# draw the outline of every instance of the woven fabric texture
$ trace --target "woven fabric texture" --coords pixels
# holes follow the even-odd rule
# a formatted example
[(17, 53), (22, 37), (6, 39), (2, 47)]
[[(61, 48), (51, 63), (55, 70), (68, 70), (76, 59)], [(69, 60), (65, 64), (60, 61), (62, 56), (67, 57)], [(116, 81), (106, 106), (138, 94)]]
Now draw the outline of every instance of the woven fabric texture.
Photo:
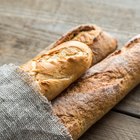
[(27, 77), (26, 73), (21, 75), (21, 74), (17, 72), (18, 67), (12, 64), (8, 64), (10, 65), (4, 65), (0, 67), (0, 140), (69, 140), (73, 139), (71, 137), (64, 126), (59, 122), (57, 116), (55, 116), (52, 112), (51, 104), (50, 103), (46, 98), (42, 96), (33, 89), (33, 87), (25, 82), (24, 77)]

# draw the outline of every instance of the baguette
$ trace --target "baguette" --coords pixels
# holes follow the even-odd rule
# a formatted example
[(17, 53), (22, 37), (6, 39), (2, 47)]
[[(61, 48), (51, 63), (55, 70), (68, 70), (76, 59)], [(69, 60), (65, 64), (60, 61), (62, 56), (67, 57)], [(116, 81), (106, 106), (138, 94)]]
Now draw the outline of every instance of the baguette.
[(48, 98), (48, 100), (52, 100), (73, 82), (79, 78), (90, 66), (98, 62), (116, 49), (117, 44), (115, 39), (106, 33), (102, 31), (99, 27), (92, 25), (82, 25), (69, 32), (53, 44), (49, 46), (50, 50), (46, 49), (33, 59), (28, 62), (20, 67), (23, 71), (27, 72), (32, 78), (34, 82), (35, 82), (40, 93)]
[(73, 84), (65, 91), (52, 102), (53, 110), (56, 115), (60, 118), (60, 120), (68, 130), (72, 136), (74, 140), (76, 140), (90, 127), (104, 115), (120, 101), (131, 90), (138, 84), (140, 83), (140, 36), (137, 36), (130, 41), (120, 50), (116, 51), (103, 60), (103, 61), (92, 67), (78, 80), (78, 82)]

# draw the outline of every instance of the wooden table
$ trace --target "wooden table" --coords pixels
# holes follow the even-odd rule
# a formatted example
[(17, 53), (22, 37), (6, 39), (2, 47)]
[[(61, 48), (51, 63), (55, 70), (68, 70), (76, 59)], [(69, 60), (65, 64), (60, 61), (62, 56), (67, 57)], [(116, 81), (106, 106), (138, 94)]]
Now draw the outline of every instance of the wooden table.
[[(96, 24), (100, 26), (105, 30), (111, 33), (119, 40), (119, 48), (129, 39), (140, 32), (140, 0), (74, 0), (0, 0), (0, 65), (7, 63), (12, 63), (21, 64), (25, 62), (30, 59), (58, 38), (70, 28), (80, 24), (87, 23), (92, 23)], [(80, 140), (140, 140), (140, 86), (138, 86), (120, 103), (102, 119), (98, 122), (81, 137)]]

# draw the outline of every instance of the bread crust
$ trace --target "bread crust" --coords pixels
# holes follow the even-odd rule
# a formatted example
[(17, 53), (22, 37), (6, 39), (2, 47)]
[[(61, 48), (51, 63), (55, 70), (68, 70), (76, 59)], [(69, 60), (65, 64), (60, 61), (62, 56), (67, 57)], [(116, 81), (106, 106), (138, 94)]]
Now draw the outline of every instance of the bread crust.
[(103, 61), (92, 67), (75, 83), (72, 85), (58, 97), (52, 102), (53, 110), (56, 115), (60, 118), (60, 120), (65, 126), (68, 130), (72, 136), (74, 140), (76, 140), (90, 127), (104, 115), (112, 108), (132, 89), (138, 84), (140, 83), (140, 36), (137, 36), (130, 41), (120, 50), (116, 51), (103, 60)]
[(74, 81), (78, 79), (91, 65), (93, 60), (93, 55), (91, 50), (86, 44), (76, 41), (68, 41), (66, 42), (61, 44), (56, 47), (37, 57), (36, 57), (30, 61), (24, 66), (23, 66), (25, 71), (28, 72), (39, 87), (40, 93), (45, 96), (47, 96), (48, 100), (52, 100), (55, 97), (60, 93)]
[[(89, 46), (93, 53), (94, 61), (93, 60), (93, 65), (97, 63), (103, 59), (108, 55), (114, 51), (115, 50), (116, 50), (118, 44), (116, 39), (108, 33), (102, 30), (99, 26), (92, 24), (84, 24), (79, 26), (78, 26), (69, 31), (65, 34), (63, 36), (40, 53), (41, 54), (42, 54), (51, 49), (58, 46), (59, 45), (64, 42), (66, 42), (72, 40), (83, 42), (85, 44)], [(86, 39), (79, 38), (79, 34), (83, 35), (80, 37), (84, 37)], [(83, 33), (85, 32), (86, 34)], [(88, 39), (88, 43), (87, 41)]]
[(52, 100), (73, 82), (79, 78), (89, 67), (98, 62), (102, 59), (104, 58), (110, 53), (116, 49), (117, 43), (115, 39), (106, 33), (104, 32), (98, 27), (94, 25), (82, 25), (68, 32), (67, 34), (63, 36), (57, 41), (51, 45), (49, 47), (50, 50), (46, 49), (44, 50), (37, 56), (25, 64), (19, 67), (24, 71), (27, 72), (33, 79), (33, 80), (36, 84), (41, 94), (47, 97), (49, 99), (47, 100)]

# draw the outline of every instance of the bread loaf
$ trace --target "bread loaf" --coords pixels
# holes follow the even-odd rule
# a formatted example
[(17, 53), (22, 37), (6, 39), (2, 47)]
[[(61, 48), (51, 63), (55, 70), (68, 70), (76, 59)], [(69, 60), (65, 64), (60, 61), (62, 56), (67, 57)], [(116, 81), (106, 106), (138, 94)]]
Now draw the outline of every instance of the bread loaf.
[(60, 118), (60, 120), (65, 126), (68, 130), (72, 136), (74, 140), (76, 140), (90, 127), (104, 115), (122, 99), (132, 89), (140, 82), (140, 36), (137, 36), (130, 41), (120, 50), (116, 51), (110, 55), (105, 59), (96, 65), (90, 68), (77, 82), (72, 85), (58, 97), (52, 102), (53, 110), (56, 115)]
[(102, 31), (99, 27), (91, 25), (84, 25), (76, 28), (60, 38), (60, 39), (53, 44), (49, 46), (50, 50), (47, 49), (43, 51), (36, 57), (30, 61), (20, 67), (23, 70), (28, 73), (32, 77), (34, 82), (36, 82), (36, 84), (41, 94), (47, 97), (49, 99), (47, 100), (52, 100), (73, 82), (81, 76), (91, 65), (96, 63), (98, 62), (105, 57), (110, 53), (115, 50), (117, 45), (116, 40), (106, 33)]

